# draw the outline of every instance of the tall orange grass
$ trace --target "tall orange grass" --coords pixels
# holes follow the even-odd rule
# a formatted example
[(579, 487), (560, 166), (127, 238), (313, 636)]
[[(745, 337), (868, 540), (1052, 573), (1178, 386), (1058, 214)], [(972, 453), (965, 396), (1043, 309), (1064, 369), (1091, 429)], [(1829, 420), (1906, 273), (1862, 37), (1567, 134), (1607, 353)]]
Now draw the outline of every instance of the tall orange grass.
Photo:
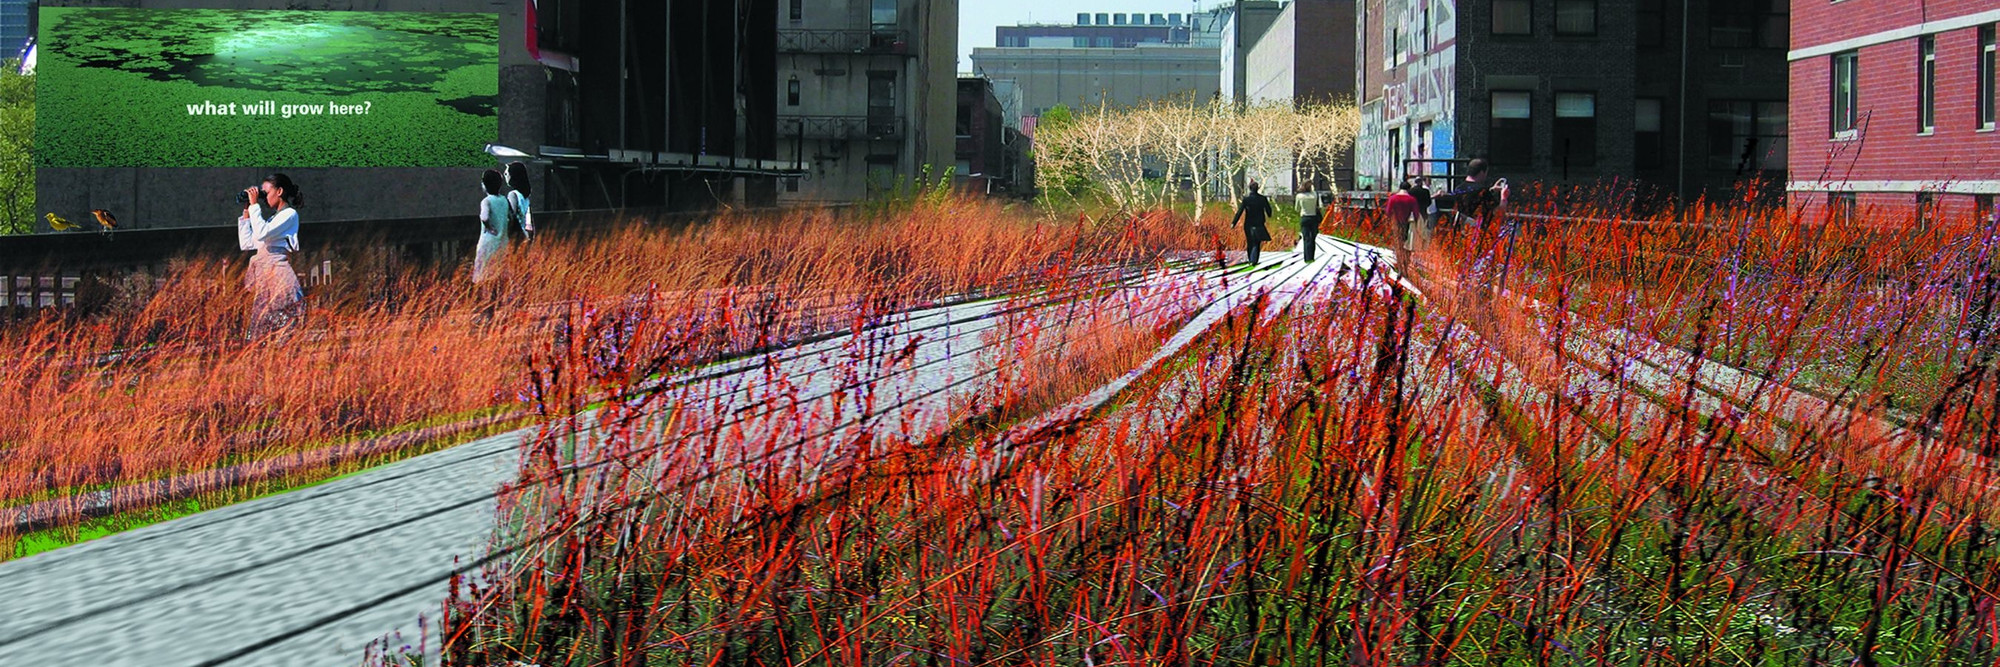
[[(276, 335), (245, 341), (246, 299), (230, 264), (195, 257), (178, 263), (156, 289), (139, 289), (90, 318), (58, 313), (0, 330), (0, 400), (14, 416), (0, 421), (0, 507), (68, 498), (80, 492), (233, 467), (254, 469), (296, 454), (415, 425), (525, 410), (529, 351), (556, 333), (561, 312), (586, 300), (610, 308), (650, 295), (656, 313), (674, 326), (681, 346), (651, 372), (662, 373), (853, 326), (858, 310), (889, 311), (991, 290), (1021, 289), (1073, 272), (1154, 261), (1168, 250), (1209, 248), (1210, 230), (1156, 217), (1129, 221), (1037, 220), (973, 199), (929, 200), (877, 219), (799, 211), (774, 217), (728, 215), (684, 229), (655, 227), (637, 219), (612, 233), (564, 237), (560, 229), (515, 253), (498, 295), (475, 292), (460, 271), (399, 270), (389, 262), (351, 263), (335, 285), (310, 292), (307, 323)], [(345, 462), (340, 469), (285, 471), (284, 477), (301, 481), (343, 472), (361, 462)]]
[[(659, 465), (592, 494), (525, 485), (497, 544), (506, 553), (447, 602), (441, 654), (447, 664), (1290, 664), (1993, 664), (2000, 655), (2000, 548), (1994, 537), (1992, 435), (2000, 373), (1992, 364), (1990, 230), (1967, 224), (1905, 232), (1821, 226), (1778, 212), (1748, 214), (1718, 207), (1644, 225), (1594, 210), (1544, 211), (1591, 219), (1525, 223), (1519, 230), (1449, 228), (1413, 271), (1421, 298), (1369, 271), (1352, 285), (1335, 282), (1281, 309), (1258, 300), (1102, 410), (1058, 424), (954, 418), (944, 437), (879, 438), (868, 453), (808, 469), (769, 468), (746, 456), (696, 479), (690, 466)], [(1092, 368), (1035, 363), (1042, 375), (997, 375), (989, 396), (1070, 395), (1116, 374), (1117, 355)], [(670, 427), (582, 434), (551, 431), (598, 455), (653, 457)], [(744, 435), (713, 442), (722, 451), (761, 451), (773, 442)], [(548, 357), (549, 369), (588, 363), (580, 358)], [(1379, 223), (1355, 218), (1355, 233), (1381, 233)], [(558, 477), (530, 462), (525, 479)], [(1111, 329), (1071, 335), (1128, 340)]]

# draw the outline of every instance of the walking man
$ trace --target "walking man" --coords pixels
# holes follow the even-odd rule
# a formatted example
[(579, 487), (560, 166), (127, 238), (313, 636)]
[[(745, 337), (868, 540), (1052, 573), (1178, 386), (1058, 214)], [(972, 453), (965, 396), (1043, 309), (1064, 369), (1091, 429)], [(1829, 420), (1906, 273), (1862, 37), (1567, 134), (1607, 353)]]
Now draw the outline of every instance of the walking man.
[(1246, 236), (1247, 246), (1247, 262), (1251, 265), (1257, 265), (1260, 259), (1262, 243), (1271, 240), (1266, 224), (1272, 212), (1271, 204), (1259, 191), (1260, 185), (1254, 181), (1248, 184), (1249, 193), (1241, 200), (1231, 223), (1232, 228), (1241, 222)]
[(1407, 180), (1409, 193), (1415, 198), (1417, 207), (1417, 221), (1409, 235), (1410, 249), (1413, 253), (1427, 245), (1434, 228), (1437, 210), (1433, 195), (1425, 183), (1426, 179), (1423, 175), (1410, 175)]
[(1295, 194), (1295, 200), (1300, 216), (1300, 229), (1303, 247), (1303, 260), (1309, 263), (1315, 261), (1316, 239), (1323, 216), (1320, 197), (1318, 191), (1302, 191)]

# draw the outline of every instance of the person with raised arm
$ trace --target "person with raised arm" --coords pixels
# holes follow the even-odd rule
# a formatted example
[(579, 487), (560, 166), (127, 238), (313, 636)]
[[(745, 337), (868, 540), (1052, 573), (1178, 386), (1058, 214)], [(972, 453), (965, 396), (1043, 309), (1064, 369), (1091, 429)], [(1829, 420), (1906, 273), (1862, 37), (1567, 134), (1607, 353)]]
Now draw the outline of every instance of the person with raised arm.
[(285, 173), (272, 173), (258, 186), (244, 190), (246, 206), (238, 222), (239, 248), (256, 251), (245, 274), (245, 283), (253, 297), (249, 335), (254, 338), (264, 333), (291, 325), (298, 320), (303, 301), (303, 291), (289, 257), (300, 250), (298, 237), (300, 228), (298, 208), (303, 199), (302, 191)]

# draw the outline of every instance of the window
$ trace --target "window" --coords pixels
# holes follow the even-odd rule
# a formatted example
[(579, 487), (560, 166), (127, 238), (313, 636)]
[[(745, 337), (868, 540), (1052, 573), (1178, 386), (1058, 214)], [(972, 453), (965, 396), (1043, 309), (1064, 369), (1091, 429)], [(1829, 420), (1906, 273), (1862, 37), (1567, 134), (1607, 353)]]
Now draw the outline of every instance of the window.
[(1785, 169), (1788, 149), (1787, 105), (1783, 102), (1728, 100), (1711, 100), (1709, 106), (1709, 168), (1726, 169), (1740, 175), (1758, 171), (1780, 171)]
[(1857, 219), (1857, 205), (1855, 192), (1831, 192), (1829, 196), (1827, 215), (1832, 223), (1848, 223)]
[(972, 136), (973, 112), (971, 103), (957, 105), (956, 136), (960, 138), (968, 138)]
[(1073, 38), (1073, 46), (1076, 48), (1089, 48), (1092, 42), (1088, 36), (1077, 36)]
[(785, 188), (788, 193), (796, 193), (800, 191), (800, 183), (801, 179), (797, 177), (784, 178)]
[(1532, 4), (1530, 0), (1492, 0), (1492, 34), (1497, 35), (1532, 35)]
[(1586, 167), (1595, 165), (1596, 149), (1595, 93), (1558, 93), (1556, 97), (1553, 152), (1558, 166), (1566, 171), (1571, 167)]
[(869, 72), (869, 87), (867, 121), (869, 135), (878, 137), (894, 135), (896, 112), (896, 72), (878, 70)]
[(1635, 166), (1641, 169), (1655, 169), (1663, 166), (1663, 139), (1662, 98), (1637, 98), (1635, 102), (1634, 142)]
[(1665, 17), (1662, 0), (1639, 0), (1635, 11), (1636, 25), (1636, 42), (1639, 47), (1660, 47), (1664, 45), (1664, 25)]
[(1916, 194), (1915, 211), (1915, 225), (1918, 230), (1927, 230), (1934, 226), (1937, 209), (1936, 194), (1928, 192), (1920, 192)]
[(795, 107), (800, 105), (801, 89), (801, 85), (800, 80), (795, 76), (791, 76), (787, 84), (787, 105)]
[(789, 19), (795, 22), (803, 20), (803, 0), (789, 0)]
[(1597, 0), (1556, 0), (1556, 35), (1596, 35), (1596, 18)]
[(1919, 132), (1928, 134), (1935, 129), (1935, 79), (1936, 65), (1934, 37), (1926, 35), (1919, 38), (1918, 87), (1918, 100)]
[(1431, 33), (1430, 0), (1422, 0), (1422, 7), (1416, 29), (1415, 41), (1412, 50), (1419, 53), (1427, 53), (1434, 45), (1431, 41)]
[(878, 29), (886, 28), (891, 29), (895, 28), (899, 22), (898, 15), (897, 0), (872, 0), (871, 22), (874, 27)]
[(1528, 166), (1533, 162), (1531, 93), (1524, 91), (1494, 91), (1491, 95), (1491, 117), (1489, 131), (1489, 164), (1507, 166)]
[(1788, 0), (1735, 0), (1731, 2), (1711, 4), (1710, 9), (1709, 46), (1716, 48), (1769, 48), (1780, 49), (1788, 47)]
[(1981, 26), (1979, 31), (1980, 51), (1978, 65), (1978, 75), (1977, 100), (1979, 129), (1990, 130), (1995, 128), (1996, 84), (1996, 52), (1995, 25)]
[(1851, 137), (1857, 128), (1858, 74), (1858, 53), (1852, 51), (1833, 55), (1831, 62), (1831, 128), (1835, 138)]
[(1995, 211), (1995, 195), (1989, 194), (1973, 195), (1975, 223), (1992, 223)]

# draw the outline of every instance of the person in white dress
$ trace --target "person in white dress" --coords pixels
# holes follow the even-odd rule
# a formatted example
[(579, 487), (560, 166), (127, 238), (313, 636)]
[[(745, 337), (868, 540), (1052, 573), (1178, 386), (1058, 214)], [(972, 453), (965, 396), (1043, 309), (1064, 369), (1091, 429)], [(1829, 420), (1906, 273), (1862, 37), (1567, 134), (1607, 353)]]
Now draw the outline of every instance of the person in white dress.
[(300, 188), (284, 173), (273, 173), (258, 186), (244, 191), (250, 200), (238, 222), (239, 245), (242, 249), (256, 251), (245, 273), (245, 284), (252, 296), (250, 334), (253, 338), (263, 333), (290, 325), (298, 320), (302, 309), (303, 291), (289, 257), (299, 251), (299, 216), (297, 209), (303, 198)]
[(506, 180), (497, 170), (487, 170), (482, 176), (482, 186), (485, 193), (479, 209), (480, 234), (475, 249), (472, 279), (474, 283), (483, 283), (497, 276), (500, 263), (509, 243), (509, 230), (512, 212), (506, 193)]

